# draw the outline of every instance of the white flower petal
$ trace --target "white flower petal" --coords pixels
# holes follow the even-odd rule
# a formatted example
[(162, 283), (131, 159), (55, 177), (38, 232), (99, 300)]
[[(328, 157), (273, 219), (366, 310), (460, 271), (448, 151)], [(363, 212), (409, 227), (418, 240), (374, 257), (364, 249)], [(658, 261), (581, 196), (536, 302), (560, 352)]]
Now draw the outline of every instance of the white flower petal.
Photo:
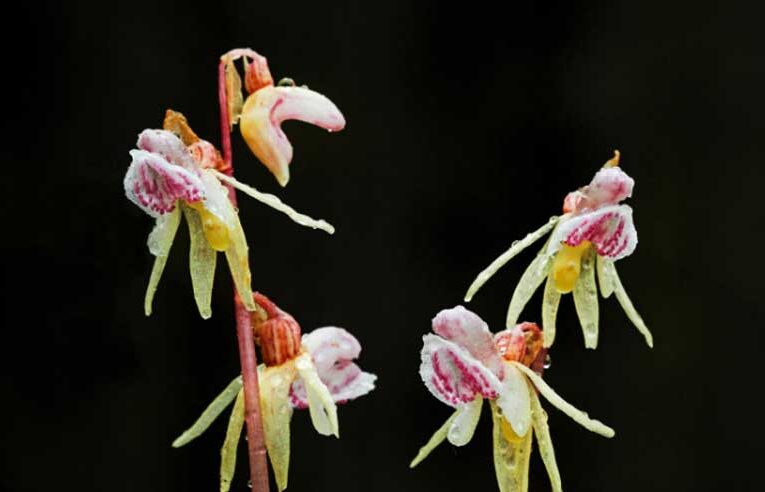
[(317, 431), (323, 435), (334, 435), (339, 438), (339, 428), (335, 403), (327, 387), (321, 381), (309, 354), (303, 354), (295, 359), (295, 366), (305, 386), (312, 423)]
[(497, 375), (501, 377), (502, 371), (502, 360), (497, 349), (493, 336), (487, 324), (476, 314), (462, 306), (440, 311), (432, 320), (432, 331), (445, 339), (453, 342), (467, 350), (470, 354), (492, 370)]
[(501, 410), (504, 417), (510, 424), (514, 432), (519, 436), (525, 436), (528, 431), (531, 424), (531, 414), (530, 403), (526, 379), (523, 374), (516, 369), (516, 366), (506, 363), (505, 374), (499, 396), (497, 400), (497, 405)]
[(620, 167), (616, 166), (600, 169), (595, 175), (592, 181), (586, 188), (584, 193), (599, 206), (616, 204), (627, 198), (631, 197), (634, 186), (634, 179), (628, 176)]
[(492, 399), (499, 397), (501, 383), (495, 374), (463, 348), (454, 343), (429, 333), (423, 337), (424, 344), (421, 353), (421, 359), (420, 374), (425, 385), (436, 398), (448, 405), (454, 407), (473, 401), (477, 395)]
[(633, 253), (638, 243), (637, 232), (633, 223), (632, 210), (628, 205), (613, 205), (600, 208), (591, 212), (587, 212), (572, 216), (565, 221), (561, 221), (552, 234), (546, 252), (551, 255), (558, 251), (563, 243), (576, 247), (584, 241), (590, 241), (596, 248), (599, 255), (616, 261)]
[(510, 248), (497, 258), (486, 268), (480, 272), (469, 288), (464, 298), (465, 302), (470, 302), (475, 293), (503, 266), (516, 255), (546, 234), (553, 228), (560, 218), (558, 217), (552, 217), (547, 223), (535, 231), (528, 234), (522, 239), (518, 241), (514, 241)]
[(481, 414), (483, 399), (481, 396), (477, 396), (473, 401), (459, 406), (457, 409), (456, 415), (451, 425), (448, 430), (447, 437), (450, 443), (456, 446), (464, 446), (472, 439)]

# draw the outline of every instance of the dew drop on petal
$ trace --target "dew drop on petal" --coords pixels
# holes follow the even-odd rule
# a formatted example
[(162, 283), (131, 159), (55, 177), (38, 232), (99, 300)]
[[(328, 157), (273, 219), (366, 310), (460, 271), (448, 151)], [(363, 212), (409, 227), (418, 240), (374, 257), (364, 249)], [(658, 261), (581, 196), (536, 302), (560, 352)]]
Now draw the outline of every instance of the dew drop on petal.
[(551, 357), (548, 352), (545, 357), (543, 367), (545, 370), (550, 368), (552, 363), (551, 361)]
[(248, 480), (247, 482), (247, 486), (248, 488), (252, 488), (252, 484), (251, 480)]

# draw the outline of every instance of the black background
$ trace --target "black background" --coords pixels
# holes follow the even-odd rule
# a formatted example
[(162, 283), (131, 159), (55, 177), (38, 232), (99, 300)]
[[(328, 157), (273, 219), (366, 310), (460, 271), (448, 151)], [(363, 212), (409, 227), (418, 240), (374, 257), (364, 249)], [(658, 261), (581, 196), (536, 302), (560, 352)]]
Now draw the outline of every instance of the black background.
[[(283, 191), (234, 134), (237, 177), (337, 226), (335, 237), (301, 228), (252, 200), (242, 200), (241, 216), (250, 241), (254, 287), (268, 294), (300, 321), (305, 332), (330, 323), (348, 328), (364, 344), (360, 364), (380, 377), (375, 392), (340, 409), (341, 441), (317, 436), (304, 412), (294, 415), (290, 491), (496, 490), (491, 459), (490, 419), (484, 415), (473, 442), (461, 449), (445, 444), (413, 472), (408, 461), (451, 412), (429, 394), (417, 376), (421, 339), (436, 311), (459, 303), (473, 276), (511, 243), (559, 212), (564, 193), (588, 182), (615, 147), (623, 151), (622, 167), (637, 180), (632, 204), (641, 242), (635, 254), (619, 264), (623, 281), (656, 338), (650, 351), (612, 298), (602, 303), (600, 349), (585, 351), (570, 296), (563, 299), (548, 382), (569, 401), (617, 429), (612, 441), (589, 433), (548, 404), (552, 434), (566, 490), (755, 490), (761, 451), (762, 231), (764, 65), (761, 7), (697, 2), (506, 2), (501, 11), (482, 3), (390, 2), (215, 2), (199, 8), (188, 2), (23, 3), (5, 14), (2, 216), (3, 319), (0, 490), (216, 491), (224, 420), (187, 448), (172, 450), (170, 443), (238, 371), (229, 281), (220, 266), (211, 321), (196, 314), (188, 278), (185, 228), (181, 228), (150, 319), (142, 315), (142, 299), (152, 260), (144, 244), (153, 221), (124, 198), (121, 181), (138, 131), (160, 126), (165, 107), (184, 111), (199, 134), (217, 144), (216, 62), (220, 53), (247, 45), (268, 57), (274, 78), (289, 76), (333, 98), (348, 120), (347, 130), (333, 135), (300, 123), (284, 125), (296, 149), (290, 186)], [(512, 288), (534, 253), (529, 250), (513, 261), (469, 305), (499, 331)], [(540, 458), (532, 457), (531, 490), (550, 490)], [(246, 462), (242, 447), (234, 490), (246, 490)], [(539, 294), (524, 316), (538, 318)]]

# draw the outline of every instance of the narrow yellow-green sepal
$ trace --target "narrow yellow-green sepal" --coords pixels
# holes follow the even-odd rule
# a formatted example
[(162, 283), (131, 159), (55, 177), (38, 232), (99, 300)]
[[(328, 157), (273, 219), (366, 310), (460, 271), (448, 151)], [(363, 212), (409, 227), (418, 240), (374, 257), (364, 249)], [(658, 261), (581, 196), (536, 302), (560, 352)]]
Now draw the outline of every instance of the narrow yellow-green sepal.
[(279, 492), (287, 489), (290, 455), (290, 422), (292, 414), (292, 409), (289, 399), (290, 388), (296, 376), (295, 365), (291, 360), (280, 365), (266, 368), (260, 373), (260, 405), (262, 417), (265, 442)]
[(548, 348), (553, 344), (556, 334), (556, 323), (557, 313), (561, 297), (561, 293), (556, 289), (554, 280), (552, 274), (548, 275), (544, 290), (542, 309), (543, 347)]
[(512, 429), (506, 421), (504, 423), (504, 417), (495, 402), (491, 400), (491, 407), (493, 419), (493, 452), (495, 471), (500, 492), (528, 492), (528, 475), (531, 451), (532, 431), (527, 432), (523, 437), (515, 436), (508, 440), (508, 433), (512, 433)]
[(248, 252), (248, 247), (245, 235), (237, 215), (235, 222), (235, 226), (231, 233), (231, 243), (225, 253), (235, 286), (242, 302), (245, 307), (250, 311), (256, 310), (256, 306), (253, 298), (251, 284), (251, 273), (249, 265)]
[(553, 446), (547, 421), (547, 415), (541, 404), (535, 389), (531, 383), (527, 381), (531, 404), (531, 412), (533, 429), (537, 442), (540, 454), (547, 470), (551, 483), (553, 492), (561, 492), (562, 488), (561, 479), (556, 460)]
[(598, 255), (596, 262), (596, 269), (601, 295), (605, 298), (610, 297), (613, 293), (613, 283), (609, 274), (609, 272), (612, 262)]
[(196, 210), (183, 205), (183, 211), (188, 225), (190, 238), (189, 266), (194, 296), (198, 309), (202, 318), (207, 319), (211, 317), (211, 301), (217, 256), (217, 252), (211, 247), (205, 236), (201, 218)]
[(497, 258), (486, 268), (480, 272), (469, 288), (464, 298), (465, 302), (470, 302), (479, 289), (503, 266), (515, 256), (550, 231), (558, 221), (560, 217), (555, 216), (551, 218), (547, 223), (535, 231), (528, 234), (522, 239), (518, 241), (514, 241), (510, 248)]
[(522, 311), (537, 289), (547, 276), (552, 261), (552, 257), (546, 254), (546, 245), (539, 254), (534, 259), (524, 272), (513, 293), (508, 309), (506, 321), (506, 328), (511, 329), (515, 326)]
[(220, 492), (228, 492), (235, 472), (236, 462), (236, 453), (242, 430), (244, 424), (245, 408), (244, 391), (240, 390), (237, 396), (228, 425), (226, 436), (221, 451), (220, 486)]
[(157, 219), (156, 223), (148, 238), (147, 244), (151, 253), (155, 256), (155, 259), (145, 295), (144, 305), (145, 315), (149, 317), (152, 313), (152, 307), (153, 299), (166, 264), (170, 250), (180, 222), (180, 212), (177, 206), (171, 213)]
[(560, 410), (586, 429), (603, 436), (610, 438), (615, 435), (614, 430), (601, 422), (590, 418), (588, 414), (576, 408), (561, 397), (534, 371), (520, 363), (513, 361), (512, 364), (524, 373), (542, 395), (554, 406)]
[(621, 282), (613, 262), (609, 261), (603, 261), (603, 268), (604, 276), (607, 282), (609, 282), (617, 299), (625, 312), (637, 329), (644, 337), (648, 346), (653, 348), (653, 336), (640, 315), (636, 310)]
[(410, 463), (409, 467), (413, 468), (421, 462), (439, 445), (447, 438), (448, 432), (453, 422), (458, 415), (458, 411), (455, 411), (437, 431), (433, 435), (425, 445), (421, 447), (417, 455)]
[(237, 396), (242, 387), (242, 378), (239, 376), (232, 380), (229, 384), (208, 406), (190, 428), (183, 432), (171, 445), (175, 448), (181, 447), (201, 435)]
[(579, 319), (583, 334), (586, 348), (593, 349), (597, 348), (599, 329), (599, 314), (597, 288), (595, 277), (595, 258), (597, 254), (591, 249), (582, 256), (580, 275), (574, 286), (573, 297), (577, 314)]

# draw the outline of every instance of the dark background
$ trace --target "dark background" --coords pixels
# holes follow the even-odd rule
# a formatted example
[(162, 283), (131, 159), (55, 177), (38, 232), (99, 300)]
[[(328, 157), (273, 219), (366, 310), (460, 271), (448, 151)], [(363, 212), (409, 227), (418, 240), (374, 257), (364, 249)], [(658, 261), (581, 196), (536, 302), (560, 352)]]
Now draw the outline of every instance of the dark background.
[[(3, 340), (0, 346), (1, 433), (0, 490), (216, 491), (225, 418), (189, 447), (174, 451), (169, 444), (238, 371), (230, 285), (220, 266), (211, 321), (198, 318), (187, 272), (187, 232), (181, 228), (150, 319), (142, 315), (142, 300), (152, 261), (144, 243), (153, 221), (124, 198), (121, 181), (138, 131), (160, 126), (165, 107), (181, 110), (201, 136), (217, 143), (216, 63), (221, 52), (248, 45), (268, 57), (274, 78), (289, 76), (333, 98), (348, 120), (347, 130), (335, 135), (295, 122), (284, 126), (296, 149), (290, 186), (283, 191), (234, 134), (236, 176), (337, 227), (334, 237), (302, 228), (252, 200), (242, 200), (241, 216), (250, 241), (254, 284), (299, 319), (305, 332), (330, 323), (350, 329), (364, 345), (360, 365), (380, 376), (377, 391), (340, 409), (342, 440), (318, 437), (305, 412), (294, 415), (290, 491), (496, 490), (491, 455), (490, 420), (485, 414), (473, 441), (463, 449), (444, 445), (413, 472), (407, 462), (452, 411), (429, 394), (417, 376), (421, 340), (437, 310), (457, 304), (475, 275), (511, 243), (559, 212), (564, 194), (586, 183), (616, 147), (623, 152), (622, 167), (637, 180), (632, 204), (641, 242), (635, 254), (619, 264), (625, 285), (656, 338), (650, 351), (613, 298), (601, 303), (601, 341), (598, 351), (585, 351), (570, 296), (563, 299), (548, 382), (568, 400), (618, 430), (612, 441), (590, 433), (547, 404), (557, 456), (566, 490), (756, 490), (762, 450), (762, 227), (764, 65), (761, 7), (697, 2), (507, 2), (501, 11), (475, 1), (448, 8), (444, 2), (216, 2), (196, 8), (189, 2), (131, 2), (127, 3), (25, 2), (6, 12), (2, 163)], [(527, 250), (484, 287), (470, 306), (499, 331), (512, 288), (534, 253)], [(550, 490), (540, 458), (533, 455), (531, 490)], [(246, 490), (246, 461), (242, 447), (234, 490)], [(524, 316), (538, 318), (539, 294)]]

